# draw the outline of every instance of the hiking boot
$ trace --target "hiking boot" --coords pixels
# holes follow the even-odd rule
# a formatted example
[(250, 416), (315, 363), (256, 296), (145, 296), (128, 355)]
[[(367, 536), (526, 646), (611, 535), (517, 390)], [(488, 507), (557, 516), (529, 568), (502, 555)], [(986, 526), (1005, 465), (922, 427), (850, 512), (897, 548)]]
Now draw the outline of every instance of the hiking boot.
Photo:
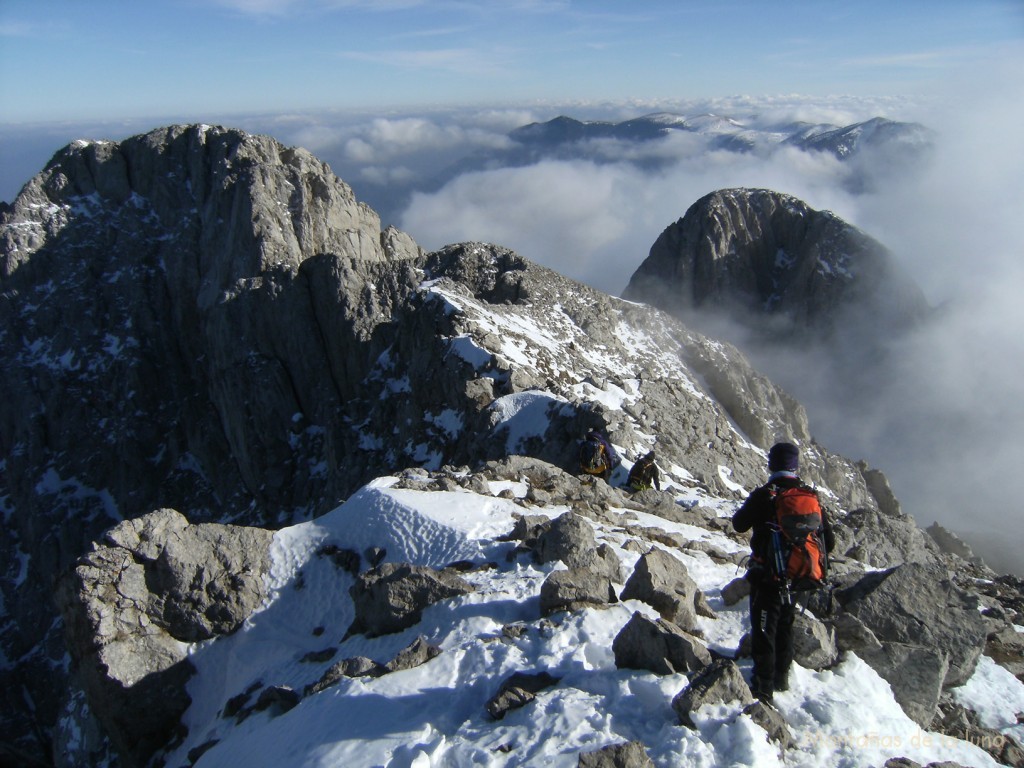
[(783, 676), (775, 679), (774, 684), (774, 691), (779, 692), (785, 692), (789, 690), (789, 682), (788, 675)]
[(773, 690), (760, 687), (755, 687), (750, 690), (754, 696), (765, 705), (774, 706)]

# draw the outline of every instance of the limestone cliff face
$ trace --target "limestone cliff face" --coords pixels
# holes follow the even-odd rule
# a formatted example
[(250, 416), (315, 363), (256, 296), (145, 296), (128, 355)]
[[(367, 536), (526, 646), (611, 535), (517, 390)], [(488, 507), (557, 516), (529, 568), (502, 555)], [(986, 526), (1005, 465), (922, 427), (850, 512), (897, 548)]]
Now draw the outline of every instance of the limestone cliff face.
[(923, 317), (928, 308), (922, 293), (899, 269), (891, 254), (879, 243), (828, 211), (816, 211), (796, 198), (769, 190), (729, 189), (713, 192), (693, 204), (682, 218), (668, 227), (654, 243), (648, 257), (633, 275), (623, 296), (643, 301), (688, 319), (718, 314), (740, 322), (770, 338), (791, 333), (797, 341), (828, 339), (834, 335), (867, 337), (904, 328)]
[[(0, 217), (0, 498), (6, 526), (0, 549), (3, 608), (0, 636), (4, 658), (19, 661), (0, 671), (0, 742), (45, 755), (67, 685), (64, 630), (51, 602), (53, 586), (110, 527), (164, 508), (178, 510), (189, 525), (227, 523), (273, 528), (323, 513), (373, 477), (413, 466), (469, 465), (517, 452), (569, 467), (580, 435), (590, 426), (606, 429), (630, 455), (657, 444), (664, 465), (682, 468), (675, 479), (727, 498), (763, 479), (764, 451), (777, 436), (801, 441), (807, 478), (828, 486), (838, 508), (879, 511), (861, 468), (813, 443), (802, 407), (757, 373), (733, 348), (693, 333), (666, 314), (593, 291), (497, 246), (468, 242), (425, 255), (405, 233), (380, 229), (379, 218), (311, 154), (223, 127), (188, 126), (162, 129), (115, 144), (78, 142), (60, 152)], [(536, 434), (512, 434), (508, 415), (534, 407), (548, 427)]]

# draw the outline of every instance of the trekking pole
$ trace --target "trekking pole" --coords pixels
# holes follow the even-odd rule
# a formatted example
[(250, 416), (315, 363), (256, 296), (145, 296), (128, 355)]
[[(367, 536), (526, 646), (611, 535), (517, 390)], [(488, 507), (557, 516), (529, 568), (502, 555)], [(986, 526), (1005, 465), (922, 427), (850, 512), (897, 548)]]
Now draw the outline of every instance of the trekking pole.
[(781, 601), (783, 605), (792, 605), (792, 596), (787, 575), (782, 552), (781, 531), (776, 527), (772, 527), (771, 532), (775, 573), (780, 583), (779, 592)]

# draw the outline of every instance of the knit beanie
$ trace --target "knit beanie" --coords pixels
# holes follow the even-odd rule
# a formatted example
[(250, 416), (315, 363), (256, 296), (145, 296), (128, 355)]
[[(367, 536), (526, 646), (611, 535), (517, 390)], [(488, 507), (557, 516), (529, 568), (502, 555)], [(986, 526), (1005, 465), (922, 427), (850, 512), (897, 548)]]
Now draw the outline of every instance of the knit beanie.
[(768, 465), (769, 471), (797, 471), (799, 463), (799, 450), (796, 445), (786, 442), (781, 442), (772, 446), (768, 455)]

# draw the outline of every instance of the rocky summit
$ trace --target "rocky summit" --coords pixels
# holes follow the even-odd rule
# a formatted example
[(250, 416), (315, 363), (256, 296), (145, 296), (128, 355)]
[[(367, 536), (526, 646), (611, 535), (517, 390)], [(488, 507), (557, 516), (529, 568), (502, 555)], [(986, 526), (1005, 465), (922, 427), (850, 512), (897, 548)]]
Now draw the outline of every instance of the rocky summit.
[[(925, 681), (897, 702), (917, 722), (928, 724), (945, 690), (971, 679), (983, 651), (1004, 659), (1023, 620), (992, 572), (941, 548), (902, 512), (881, 472), (832, 453), (814, 441), (804, 410), (727, 344), (698, 334), (660, 310), (600, 294), (494, 244), (462, 243), (428, 254), (357, 201), (348, 187), (310, 153), (238, 131), (194, 124), (165, 128), (118, 143), (76, 142), (58, 153), (0, 216), (0, 373), (6, 396), (0, 404), (0, 503), (3, 508), (0, 757), (24, 765), (230, 765), (235, 743), (254, 744), (255, 724), (345, 697), (341, 693), (444, 660), (458, 633), (469, 653), (487, 656), (507, 642), (540, 647), (564, 618), (608, 610), (623, 627), (641, 610), (626, 637), (587, 652), (596, 670), (620, 662), (634, 674), (696, 675), (718, 657), (740, 645), (728, 622), (723, 573), (694, 563), (738, 568), (744, 546), (728, 534), (731, 509), (764, 478), (765, 450), (780, 437), (801, 444), (803, 476), (818, 485), (836, 519), (842, 621), (812, 631), (818, 667), (836, 663), (838, 651), (856, 653), (894, 686), (911, 658)], [(552, 693), (588, 689), (565, 670), (510, 669), (478, 706), (491, 722)], [(282, 622), (293, 635), (274, 668), (242, 671), (233, 649), (217, 664), (219, 649), (261, 637), (252, 621), (301, 604), (302, 618)], [(591, 427), (607, 432), (626, 459), (610, 482), (575, 476), (578, 439)], [(663, 472), (663, 492), (624, 493), (625, 468), (653, 447)], [(693, 693), (658, 708), (694, 723), (701, 700), (747, 702), (740, 677), (731, 672), (729, 692)], [(510, 766), (528, 753), (468, 714), (479, 735), (459, 756), (506, 755)], [(934, 630), (910, 634), (891, 624), (893, 605)], [(751, 289), (770, 290), (770, 274), (743, 277), (748, 260), (729, 272)], [(792, 201), (776, 196), (781, 228), (796, 231)], [(828, 223), (806, 227), (807, 242), (833, 243)], [(413, 492), (442, 500), (449, 517), (408, 512), (434, 506)], [(447, 635), (435, 611), (462, 604)], [(926, 605), (901, 603), (903, 591), (930, 596)], [(526, 600), (515, 621), (499, 621), (515, 600)], [(505, 625), (496, 641), (477, 614)], [(493, 681), (462, 680), (474, 698)], [(432, 724), (454, 740), (460, 723)], [(765, 228), (763, 250), (779, 247)], [(353, 733), (372, 752), (370, 735)]]
[(800, 342), (845, 339), (859, 337), (875, 340), (882, 334), (898, 332), (924, 317), (929, 309), (921, 291), (901, 270), (892, 255), (882, 244), (828, 211), (818, 211), (792, 196), (764, 189), (727, 189), (710, 193), (693, 204), (682, 218), (665, 229), (652, 246), (648, 257), (634, 273), (623, 296), (647, 302), (692, 321), (728, 318), (759, 332), (760, 339), (787, 338)]

